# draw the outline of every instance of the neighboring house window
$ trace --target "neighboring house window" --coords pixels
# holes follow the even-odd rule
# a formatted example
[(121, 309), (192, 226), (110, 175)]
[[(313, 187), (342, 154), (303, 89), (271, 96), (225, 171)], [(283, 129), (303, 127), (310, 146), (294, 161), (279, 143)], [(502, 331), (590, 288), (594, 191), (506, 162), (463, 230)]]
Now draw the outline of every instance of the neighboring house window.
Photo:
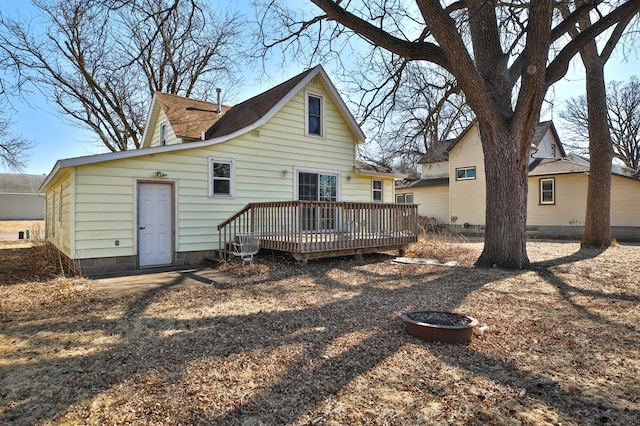
[(210, 166), (211, 186), (210, 195), (213, 197), (233, 197), (234, 193), (234, 161), (227, 159), (210, 159)]
[(372, 198), (374, 202), (382, 202), (383, 200), (383, 181), (379, 180), (373, 180), (372, 183)]
[(323, 111), (322, 99), (320, 96), (312, 95), (307, 95), (307, 134), (319, 136), (323, 136), (323, 122), (322, 109)]
[(540, 180), (540, 204), (555, 204), (555, 178), (545, 178)]
[(466, 180), (475, 179), (476, 177), (476, 168), (474, 167), (467, 167), (465, 168), (460, 168), (456, 169), (456, 180)]
[(396, 194), (396, 203), (399, 204), (413, 204), (413, 194), (411, 193), (405, 193), (403, 194)]
[(160, 144), (161, 146), (165, 146), (166, 145), (167, 135), (167, 125), (166, 123), (162, 123), (161, 125), (160, 132)]

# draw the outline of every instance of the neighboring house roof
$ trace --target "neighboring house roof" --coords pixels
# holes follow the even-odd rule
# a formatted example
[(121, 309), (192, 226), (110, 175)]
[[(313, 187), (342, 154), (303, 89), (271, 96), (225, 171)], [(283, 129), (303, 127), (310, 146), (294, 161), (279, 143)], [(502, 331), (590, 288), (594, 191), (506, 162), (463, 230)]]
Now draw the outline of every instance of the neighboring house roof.
[(396, 181), (396, 189), (422, 188), (423, 187), (445, 186), (449, 184), (449, 177), (442, 177), (440, 178), (432, 178), (412, 180), (413, 179), (406, 179), (402, 181)]
[[(552, 175), (578, 173), (588, 173), (590, 169), (590, 165), (588, 161), (582, 157), (578, 157), (580, 161), (573, 161), (571, 157), (565, 158), (539, 158), (534, 160), (529, 166), (529, 176), (535, 176)], [(616, 167), (612, 167), (612, 174), (636, 180), (640, 180), (637, 177), (631, 176), (623, 171)]]
[[(473, 121), (457, 138), (440, 141), (433, 144), (429, 152), (428, 152), (421, 158), (420, 163), (423, 164), (448, 161), (448, 154), (458, 142), (462, 140), (466, 134), (478, 121)], [(548, 130), (552, 131), (559, 148), (561, 157), (567, 156), (561, 143), (554, 125), (552, 121), (546, 121), (538, 124), (535, 129), (532, 144), (533, 146), (537, 147), (544, 137)]]
[[(258, 111), (263, 115), (255, 119), (247, 120), (241, 119), (233, 113), (234, 107), (227, 111), (216, 124), (220, 123), (219, 127), (215, 125), (206, 132), (210, 136), (204, 141), (194, 141), (187, 144), (177, 144), (152, 147), (134, 150), (115, 152), (58, 160), (40, 188), (45, 188), (55, 177), (59, 169), (102, 162), (182, 150), (209, 146), (223, 143), (248, 132), (264, 124), (269, 120), (308, 83), (315, 77), (320, 77), (325, 86), (335, 102), (349, 127), (353, 132), (357, 143), (363, 143), (366, 137), (320, 64), (282, 84), (238, 105), (239, 110), (248, 111), (247, 103), (260, 99), (268, 92), (276, 98), (262, 104), (263, 108), (253, 110)], [(232, 118), (226, 119), (229, 114)]]
[(203, 132), (205, 131), (221, 118), (232, 107), (221, 105), (221, 114), (217, 113), (218, 104), (164, 93), (157, 91), (155, 97), (160, 104), (176, 136), (182, 139), (200, 140)]
[(529, 166), (529, 176), (534, 176), (558, 174), (581, 173), (585, 173), (589, 172), (589, 165), (582, 164), (561, 158), (536, 158)]
[(372, 176), (383, 176), (388, 177), (390, 176), (399, 179), (404, 179), (407, 175), (396, 173), (394, 173), (392, 169), (388, 166), (376, 165), (371, 164), (360, 161), (356, 161), (356, 169), (355, 169), (358, 174)]
[(427, 153), (423, 155), (419, 162), (422, 164), (448, 161), (448, 152), (451, 146), (457, 142), (458, 138), (451, 139), (440, 141), (433, 143)]
[(20, 174), (0, 173), (0, 194), (35, 194), (39, 193), (39, 187), (45, 179), (46, 175)]

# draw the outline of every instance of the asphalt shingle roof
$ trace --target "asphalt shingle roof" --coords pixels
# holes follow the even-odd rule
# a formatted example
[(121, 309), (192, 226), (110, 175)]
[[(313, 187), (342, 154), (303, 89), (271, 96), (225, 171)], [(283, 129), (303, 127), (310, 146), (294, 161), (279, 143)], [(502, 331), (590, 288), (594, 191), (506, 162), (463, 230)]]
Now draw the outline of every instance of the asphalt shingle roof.
[(221, 107), (222, 114), (217, 114), (217, 104), (160, 92), (156, 92), (155, 95), (166, 115), (171, 126), (177, 137), (182, 138), (197, 140), (201, 139), (201, 134), (223, 117), (225, 113), (231, 109), (231, 107), (223, 105)]

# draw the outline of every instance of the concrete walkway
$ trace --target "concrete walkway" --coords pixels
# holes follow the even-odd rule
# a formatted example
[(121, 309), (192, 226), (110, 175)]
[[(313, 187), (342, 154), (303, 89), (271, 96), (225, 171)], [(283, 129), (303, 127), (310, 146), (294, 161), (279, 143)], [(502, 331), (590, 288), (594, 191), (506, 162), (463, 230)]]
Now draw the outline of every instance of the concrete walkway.
[(90, 279), (93, 287), (108, 297), (117, 297), (126, 295), (194, 285), (211, 285), (223, 288), (238, 281), (236, 278), (228, 274), (209, 268), (191, 267), (183, 269), (157, 270), (159, 269), (145, 270), (138, 270)]

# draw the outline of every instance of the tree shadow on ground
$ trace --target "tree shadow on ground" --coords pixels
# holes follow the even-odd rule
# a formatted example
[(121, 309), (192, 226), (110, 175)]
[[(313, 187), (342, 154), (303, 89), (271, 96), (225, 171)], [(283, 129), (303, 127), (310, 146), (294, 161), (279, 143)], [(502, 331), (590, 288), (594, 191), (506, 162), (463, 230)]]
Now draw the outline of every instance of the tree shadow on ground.
[[(9, 339), (26, 340), (60, 350), (60, 355), (41, 360), (37, 353), (8, 355), (0, 376), (1, 400), (0, 423), (31, 424), (40, 421), (55, 421), (71, 406), (91, 399), (135, 377), (157, 371), (177, 381), (188, 363), (203, 359), (227, 359), (247, 352), (276, 350), (287, 345), (302, 345), (305, 349), (301, 356), (292, 360), (277, 380), (221, 413), (206, 406), (189, 408), (180, 420), (185, 423), (232, 424), (247, 423), (268, 417), (275, 425), (299, 421), (330, 396), (335, 395), (360, 376), (370, 371), (408, 343), (422, 344), (405, 333), (398, 315), (402, 312), (417, 309), (455, 310), (467, 295), (490, 282), (496, 276), (465, 268), (443, 269), (414, 267), (383, 274), (366, 270), (366, 262), (341, 262), (332, 270), (310, 268), (307, 272), (316, 287), (327, 293), (327, 300), (321, 304), (284, 308), (239, 315), (219, 315), (201, 318), (144, 318), (145, 311), (161, 297), (168, 297), (187, 277), (182, 275), (158, 289), (128, 299), (119, 316), (95, 314), (60, 319), (56, 322), (31, 322), (3, 325), (3, 332)], [(478, 376), (485, 376), (509, 386), (533, 387), (537, 383), (546, 383), (544, 378), (523, 372), (462, 345), (432, 347), (434, 354)], [(52, 331), (61, 336), (90, 331), (100, 331), (114, 342), (105, 349), (68, 357), (64, 352), (66, 343), (62, 337), (47, 337)], [(571, 411), (557, 397), (557, 392), (580, 401), (582, 395), (570, 394), (558, 384), (548, 384), (552, 392), (540, 392), (536, 397), (561, 412), (571, 415)], [(344, 336), (368, 330), (368, 336), (341, 353), (327, 355), (327, 349)], [(216, 303), (220, 290), (212, 286), (202, 296), (201, 303)], [(338, 272), (359, 276), (356, 284), (340, 281)], [(507, 379), (485, 366), (511, 369)], [(252, 288), (240, 283), (235, 289), (248, 297)], [(455, 297), (450, 297), (446, 287), (452, 283), (459, 287)], [(500, 276), (504, 278), (518, 276), (519, 271), (500, 271)], [(18, 390), (12, 390), (10, 383), (22, 383)], [(51, 374), (58, 374), (56, 385), (52, 385)], [(607, 407), (607, 401), (595, 401)], [(328, 296), (340, 294), (336, 300)]]

